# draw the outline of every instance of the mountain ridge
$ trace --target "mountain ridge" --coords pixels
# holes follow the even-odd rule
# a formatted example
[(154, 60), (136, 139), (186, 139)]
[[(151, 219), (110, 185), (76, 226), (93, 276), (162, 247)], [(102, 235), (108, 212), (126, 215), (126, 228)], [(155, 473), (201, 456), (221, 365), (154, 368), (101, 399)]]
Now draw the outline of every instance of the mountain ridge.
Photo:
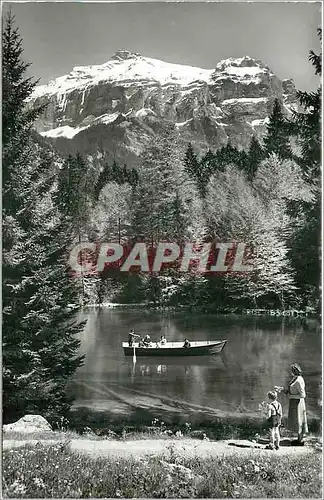
[(95, 154), (101, 149), (121, 161), (127, 161), (129, 154), (135, 162), (142, 150), (163, 128), (166, 122), (174, 124), (184, 142), (191, 142), (201, 151), (216, 149), (230, 141), (239, 148), (247, 148), (252, 135), (262, 138), (275, 97), (281, 101), (284, 113), (288, 116), (297, 107), (295, 86), (292, 79), (280, 80), (263, 62), (246, 55), (240, 58), (230, 58), (219, 61), (213, 69), (208, 69), (166, 62), (120, 48), (108, 61), (100, 65), (75, 66), (70, 73), (57, 78), (48, 84), (36, 87), (31, 100), (39, 104), (48, 103), (46, 111), (36, 123), (36, 131), (55, 143), (64, 153), (80, 150), (85, 154)]

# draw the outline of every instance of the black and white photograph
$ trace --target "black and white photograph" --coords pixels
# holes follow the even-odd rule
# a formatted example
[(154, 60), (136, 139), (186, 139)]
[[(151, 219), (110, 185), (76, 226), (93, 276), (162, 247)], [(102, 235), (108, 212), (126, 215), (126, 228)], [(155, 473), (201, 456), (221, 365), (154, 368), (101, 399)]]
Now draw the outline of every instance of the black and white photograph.
[(2, 498), (236, 498), (322, 498), (322, 183), (322, 1), (232, 1), (23, 1), (1, 2), (2, 126)]

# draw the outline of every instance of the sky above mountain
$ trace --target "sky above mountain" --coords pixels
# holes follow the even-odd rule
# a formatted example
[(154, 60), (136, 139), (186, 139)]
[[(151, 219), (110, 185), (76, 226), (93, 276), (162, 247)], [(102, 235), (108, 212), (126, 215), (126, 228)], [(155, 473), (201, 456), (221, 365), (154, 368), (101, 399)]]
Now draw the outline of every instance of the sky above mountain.
[(26, 60), (32, 61), (31, 74), (41, 79), (43, 84), (54, 78), (67, 73), (75, 66), (105, 63), (119, 48), (125, 48), (143, 55), (173, 63), (178, 63), (212, 69), (222, 59), (247, 55), (263, 61), (282, 79), (293, 77), (298, 89), (315, 89), (319, 82), (308, 59), (308, 53), (311, 48), (318, 52), (320, 44), (315, 30), (321, 23), (321, 2), (298, 3), (290, 2), (219, 3), (191, 2), (167, 3), (161, 2), (123, 3), (96, 3), (92, 2), (48, 3), (24, 3), (6, 4), (5, 11), (10, 4), (24, 41)]

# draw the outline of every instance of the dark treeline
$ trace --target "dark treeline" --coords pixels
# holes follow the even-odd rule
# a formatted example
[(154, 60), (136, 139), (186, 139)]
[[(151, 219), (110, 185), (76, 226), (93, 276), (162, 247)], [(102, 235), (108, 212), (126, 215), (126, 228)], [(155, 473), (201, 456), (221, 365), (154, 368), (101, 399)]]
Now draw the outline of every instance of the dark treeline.
[[(174, 127), (165, 125), (161, 134), (143, 151), (138, 169), (101, 160), (99, 165), (78, 154), (63, 159), (49, 143), (33, 131), (34, 122), (45, 110), (30, 106), (30, 99), (37, 82), (25, 75), (29, 65), (24, 62), (22, 40), (10, 13), (4, 23), (2, 35), (3, 199), (3, 416), (5, 423), (27, 413), (40, 413), (52, 421), (68, 413), (73, 400), (65, 395), (69, 379), (84, 360), (79, 354), (78, 335), (85, 325), (77, 319), (84, 301), (148, 302), (158, 305), (185, 305), (220, 311), (257, 305), (271, 307), (319, 307), (320, 171), (320, 89), (313, 93), (299, 92), (298, 97), (303, 109), (288, 120), (283, 115), (280, 102), (276, 101), (262, 144), (253, 136), (248, 151), (239, 151), (229, 144), (221, 149), (199, 157), (190, 144), (185, 151)], [(255, 248), (253, 272), (241, 277), (232, 275), (210, 276), (170, 268), (159, 274), (130, 274), (108, 269), (99, 276), (70, 278), (68, 262), (69, 253), (76, 243), (86, 241), (131, 243), (142, 240), (154, 245), (165, 240), (178, 242), (243, 241)], [(310, 53), (317, 74), (321, 73), (320, 56)]]

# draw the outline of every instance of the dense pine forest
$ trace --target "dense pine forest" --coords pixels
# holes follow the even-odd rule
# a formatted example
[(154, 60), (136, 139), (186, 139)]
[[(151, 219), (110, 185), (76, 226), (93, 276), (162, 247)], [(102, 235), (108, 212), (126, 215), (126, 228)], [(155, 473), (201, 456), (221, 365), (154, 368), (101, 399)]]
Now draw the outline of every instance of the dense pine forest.
[[(191, 144), (182, 144), (174, 127), (168, 126), (160, 137), (142, 152), (139, 167), (101, 161), (102, 168), (79, 154), (62, 158), (54, 147), (33, 130), (34, 121), (45, 111), (43, 107), (31, 107), (28, 101), (37, 84), (36, 80), (27, 76), (28, 63), (24, 61), (23, 43), (13, 17), (10, 13), (4, 22), (2, 40), (2, 79), (3, 254), (3, 400), (4, 422), (26, 413), (39, 412), (50, 418), (66, 414), (72, 402), (66, 395), (66, 384), (84, 359), (79, 354), (79, 334), (85, 325), (78, 320), (82, 305), (108, 302), (146, 304), (153, 307), (182, 306), (201, 308), (207, 312), (229, 312), (251, 307), (286, 309), (290, 307), (319, 311), (320, 304), (321, 126), (320, 122), (321, 88), (313, 92), (297, 92), (301, 109), (288, 119), (283, 113), (281, 101), (276, 100), (262, 142), (253, 136), (247, 151), (239, 150), (230, 144), (201, 156)], [(159, 241), (194, 242), (212, 242), (245, 241), (253, 250), (253, 271), (242, 276), (231, 274), (211, 275), (168, 268), (160, 273), (123, 273), (108, 267), (100, 275), (71, 278), (68, 265), (68, 254), (75, 244), (83, 241), (132, 243), (138, 241), (156, 245)], [(316, 74), (321, 76), (321, 56), (311, 51), (309, 58)]]

